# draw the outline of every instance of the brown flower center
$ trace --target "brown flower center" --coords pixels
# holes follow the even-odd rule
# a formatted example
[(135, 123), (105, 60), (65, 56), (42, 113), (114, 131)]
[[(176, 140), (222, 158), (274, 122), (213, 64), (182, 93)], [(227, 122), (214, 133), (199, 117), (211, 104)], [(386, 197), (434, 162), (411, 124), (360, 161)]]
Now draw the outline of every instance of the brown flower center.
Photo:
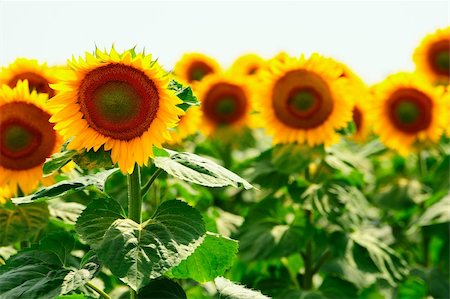
[(86, 120), (91, 127), (101, 134), (115, 139), (124, 140), (129, 140), (141, 136), (150, 126), (153, 121), (156, 117), (159, 106), (159, 96), (158, 91), (153, 81), (147, 77), (145, 73), (133, 67), (116, 63), (96, 68), (88, 73), (81, 82), (79, 90), (78, 99), (82, 112)]
[(353, 121), (355, 125), (356, 129), (356, 132), (360, 131), (362, 125), (363, 115), (360, 109), (355, 106), (353, 110)]
[(55, 95), (55, 91), (51, 88), (50, 89), (49, 82), (45, 78), (38, 74), (30, 72), (27, 72), (16, 75), (8, 82), (8, 85), (12, 88), (14, 88), (19, 80), (28, 80), (29, 87), (30, 91), (34, 90), (39, 93), (44, 93), (48, 94), (49, 98), (53, 97)]
[(387, 107), (390, 119), (396, 128), (408, 134), (415, 134), (428, 128), (431, 123), (432, 117), (432, 102), (430, 98), (422, 92), (415, 89), (400, 89), (393, 93), (387, 103)]
[(276, 82), (273, 89), (272, 104), (277, 118), (287, 126), (298, 129), (310, 129), (318, 127), (326, 121), (333, 110), (333, 100), (328, 86), (326, 82), (316, 74), (312, 72), (304, 70), (295, 70), (287, 73)]
[(197, 61), (193, 63), (192, 63), (188, 69), (188, 81), (190, 82), (197, 81), (201, 81), (206, 75), (210, 74), (214, 71), (212, 67), (206, 63), (201, 61)]
[(217, 83), (210, 88), (202, 102), (202, 108), (205, 116), (213, 122), (221, 125), (225, 125), (233, 123), (241, 119), (247, 113), (248, 101), (242, 88), (236, 85), (227, 83)]
[(19, 170), (24, 170), (33, 168), (45, 162), (45, 159), (51, 155), (56, 143), (56, 134), (53, 129), (53, 125), (49, 122), (50, 115), (49, 114), (33, 104), (21, 102), (11, 102), (0, 107), (0, 165), (6, 169)]
[(448, 39), (446, 40), (442, 40), (431, 45), (430, 49), (428, 53), (428, 60), (431, 67), (434, 72), (440, 75), (450, 76), (450, 40)]

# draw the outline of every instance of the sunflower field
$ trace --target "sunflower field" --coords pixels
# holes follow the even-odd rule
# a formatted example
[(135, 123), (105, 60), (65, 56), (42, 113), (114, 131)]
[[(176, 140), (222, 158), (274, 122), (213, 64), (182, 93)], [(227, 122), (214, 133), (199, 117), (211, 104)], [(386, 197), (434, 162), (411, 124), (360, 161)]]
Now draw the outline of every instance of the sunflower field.
[(352, 298), (450, 298), (450, 26), (429, 33), (409, 54), (416, 65), (415, 72), (396, 72), (375, 85), (368, 85), (342, 61), (316, 53), (307, 56), (282, 52), (269, 58), (246, 52), (227, 68), (203, 53), (185, 53), (174, 66), (164, 66), (148, 51), (96, 48), (80, 57), (73, 56), (65, 65), (51, 66), (31, 58), (19, 58), (0, 69), (0, 299), (171, 298), (270, 298), (291, 299)]

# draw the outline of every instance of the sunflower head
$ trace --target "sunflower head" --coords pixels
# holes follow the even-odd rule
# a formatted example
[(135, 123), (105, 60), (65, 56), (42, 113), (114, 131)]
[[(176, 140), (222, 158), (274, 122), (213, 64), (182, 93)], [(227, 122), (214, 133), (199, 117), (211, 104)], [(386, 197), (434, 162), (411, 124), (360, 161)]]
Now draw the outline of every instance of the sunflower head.
[(286, 57), (282, 60), (272, 59), (269, 66), (261, 75), (262, 84), (258, 95), (260, 115), (259, 122), (273, 138), (273, 143), (289, 143), (293, 142), (306, 143), (311, 146), (323, 144), (328, 145), (337, 141), (338, 137), (336, 130), (345, 127), (352, 117), (353, 100), (354, 96), (350, 91), (350, 79), (341, 76), (344, 69), (332, 59), (325, 58), (317, 54), (313, 54), (308, 60), (303, 56), (297, 59)]
[(439, 29), (433, 33), (426, 36), (416, 49), (413, 55), (417, 70), (424, 75), (433, 83), (448, 85), (450, 81), (450, 27)]
[(160, 147), (166, 140), (171, 138), (169, 128), (175, 127), (180, 117), (185, 112), (176, 105), (183, 103), (172, 91), (168, 89), (169, 77), (163, 70), (160, 65), (153, 61), (151, 55), (137, 54), (131, 50), (119, 54), (113, 47), (110, 53), (103, 52), (97, 49), (94, 55), (86, 53), (85, 59), (81, 58), (77, 60), (73, 58), (68, 64), (71, 70), (60, 77), (60, 83), (51, 86), (60, 93), (50, 100), (50, 105), (57, 111), (50, 121), (56, 123), (55, 127), (66, 139), (73, 138), (68, 145), (68, 149), (97, 151), (101, 146), (106, 151), (110, 150), (113, 163), (117, 163), (124, 173), (132, 173), (135, 163), (139, 165), (147, 164), (149, 157), (153, 157), (153, 145)]
[(201, 102), (201, 110), (203, 118), (201, 129), (205, 135), (209, 135), (215, 132), (219, 129), (230, 129), (240, 128), (248, 125), (252, 125), (252, 117), (250, 113), (254, 108), (251, 87), (249, 83), (248, 78), (236, 76), (229, 74), (216, 74), (207, 77), (197, 85), (197, 90), (196, 94)]
[(172, 138), (167, 142), (170, 144), (181, 144), (183, 140), (187, 137), (196, 133), (201, 124), (202, 117), (202, 113), (200, 107), (196, 106), (191, 106), (186, 110), (184, 115), (180, 116), (180, 120), (178, 124), (170, 133)]
[(369, 103), (368, 110), (368, 116), (373, 127), (375, 133), (379, 135), (383, 143), (392, 148), (397, 150), (400, 154), (404, 155), (408, 154), (416, 142), (428, 143), (437, 141), (442, 134), (448, 115), (443, 96), (443, 88), (439, 87), (434, 87), (422, 78), (417, 75), (408, 73), (398, 73), (388, 77), (382, 82), (376, 85), (372, 88), (373, 98)]
[(30, 91), (36, 90), (39, 93), (46, 93), (49, 97), (53, 97), (55, 94), (55, 90), (50, 87), (50, 84), (56, 83), (59, 69), (55, 67), (48, 67), (45, 63), (41, 64), (38, 61), (24, 58), (18, 58), (7, 67), (3, 67), (0, 73), (0, 85), (5, 84), (12, 88), (15, 87), (18, 81), (23, 81), (27, 79)]
[(185, 53), (182, 57), (176, 64), (174, 69), (174, 73), (177, 78), (184, 82), (191, 83), (197, 82), (202, 80), (206, 75), (215, 74), (221, 71), (220, 64), (212, 58), (206, 55), (199, 53)]
[(48, 98), (47, 94), (38, 94), (35, 90), (30, 93), (27, 81), (18, 81), (16, 87), (11, 88), (7, 85), (3, 85), (0, 90), (0, 186), (6, 186), (15, 194), (19, 187), (24, 193), (28, 193), (34, 190), (42, 180), (42, 166), (46, 159), (54, 153), (59, 151), (62, 143), (62, 138), (54, 131), (53, 126), (49, 121), (52, 112), (46, 104)]
[(253, 76), (257, 74), (264, 66), (265, 60), (258, 55), (253, 53), (249, 53), (241, 56), (235, 60), (230, 69), (230, 72), (236, 75), (241, 76)]

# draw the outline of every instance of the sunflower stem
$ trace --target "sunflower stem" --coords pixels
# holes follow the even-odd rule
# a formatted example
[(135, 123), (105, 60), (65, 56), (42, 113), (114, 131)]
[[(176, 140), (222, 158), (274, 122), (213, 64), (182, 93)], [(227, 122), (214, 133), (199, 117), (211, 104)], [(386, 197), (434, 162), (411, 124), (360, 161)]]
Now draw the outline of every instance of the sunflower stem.
[[(302, 253), (302, 257), (304, 261), (304, 269), (305, 267), (303, 278), (303, 289), (306, 290), (311, 290), (313, 287), (313, 280), (314, 272), (313, 259), (314, 261), (313, 252), (313, 240), (311, 239), (307, 243), (305, 252)], [(311, 227), (313, 220), (313, 215), (311, 210), (305, 210), (305, 214), (307, 222)]]
[[(127, 180), (128, 178), (128, 218), (140, 224), (141, 222), (142, 197), (141, 196), (140, 173), (140, 167), (135, 163), (134, 169), (132, 173), (128, 175)], [(130, 299), (134, 299), (137, 298), (137, 292), (130, 288)]]
[(102, 298), (111, 299), (111, 297), (102, 290), (94, 285), (90, 282), (87, 282), (86, 285), (87, 286), (99, 294)]
[(151, 187), (153, 183), (159, 175), (160, 174), (164, 171), (162, 170), (164, 169), (158, 168), (152, 175), (146, 184), (142, 187), (141, 191), (141, 195), (143, 198), (147, 194)]

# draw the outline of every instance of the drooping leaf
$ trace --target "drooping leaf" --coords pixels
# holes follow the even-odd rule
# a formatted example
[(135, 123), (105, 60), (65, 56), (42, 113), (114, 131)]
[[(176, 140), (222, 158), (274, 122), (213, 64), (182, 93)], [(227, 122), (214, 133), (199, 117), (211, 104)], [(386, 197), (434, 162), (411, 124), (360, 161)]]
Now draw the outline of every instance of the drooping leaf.
[(79, 203), (75, 202), (67, 202), (56, 198), (48, 201), (48, 207), (50, 214), (50, 216), (58, 219), (62, 221), (67, 224), (74, 225), (77, 219), (85, 208), (85, 206)]
[(72, 160), (72, 159), (77, 153), (77, 151), (71, 150), (67, 150), (69, 151), (65, 151), (53, 154), (51, 157), (46, 160), (43, 166), (43, 173), (44, 177), (50, 176), (59, 170)]
[(73, 192), (85, 189), (92, 186), (97, 188), (98, 190), (103, 191), (105, 182), (109, 176), (118, 169), (112, 169), (97, 173), (92, 175), (84, 176), (77, 178), (69, 180), (65, 180), (48, 187), (44, 187), (40, 189), (35, 193), (28, 196), (16, 198), (12, 199), (13, 203), (18, 204), (25, 204), (38, 201), (42, 201), (57, 197), (66, 195)]
[(248, 182), (232, 172), (210, 160), (201, 157), (191, 153), (181, 152), (181, 153), (169, 150), (166, 150), (170, 157), (156, 156), (154, 160), (156, 166), (163, 169), (169, 174), (183, 180), (202, 185), (212, 187), (232, 186), (237, 187), (241, 185), (246, 189), (253, 188)]
[(177, 200), (172, 200), (161, 203), (152, 219), (140, 224), (128, 219), (118, 219), (114, 221), (105, 233), (101, 243), (96, 251), (101, 261), (110, 268), (113, 274), (119, 277), (131, 287), (136, 290), (144, 286), (151, 280), (159, 277), (172, 268), (176, 266), (194, 252), (204, 239), (205, 230), (202, 218), (198, 211), (181, 201)]
[(187, 299), (186, 295), (183, 289), (180, 285), (173, 281), (169, 279), (165, 278), (159, 278), (153, 280), (146, 286), (139, 291), (138, 296), (139, 299), (158, 299), (162, 298), (167, 299)]
[(266, 299), (271, 298), (264, 295), (260, 292), (255, 290), (249, 289), (244, 286), (240, 285), (222, 277), (219, 277), (214, 280), (217, 290), (220, 294), (220, 298), (239, 299)]
[(121, 206), (114, 200), (110, 198), (104, 198), (106, 199), (95, 200), (91, 202), (81, 214), (77, 220), (75, 227), (76, 231), (82, 240), (88, 244), (93, 248), (97, 248), (103, 240), (104, 234), (116, 219), (123, 219), (125, 214)]
[(177, 266), (171, 270), (171, 274), (174, 278), (181, 279), (186, 279), (190, 278), (202, 283), (210, 281), (219, 276), (223, 275), (226, 270), (231, 267), (233, 261), (238, 249), (237, 241), (231, 239), (220, 235), (219, 234), (207, 233), (205, 238), (201, 245), (195, 250), (195, 252)]
[(49, 217), (49, 211), (46, 203), (36, 203), (24, 206), (18, 206), (8, 209), (4, 207), (0, 209), (0, 246), (4, 246), (28, 239), (39, 232), (38, 231), (47, 225)]

